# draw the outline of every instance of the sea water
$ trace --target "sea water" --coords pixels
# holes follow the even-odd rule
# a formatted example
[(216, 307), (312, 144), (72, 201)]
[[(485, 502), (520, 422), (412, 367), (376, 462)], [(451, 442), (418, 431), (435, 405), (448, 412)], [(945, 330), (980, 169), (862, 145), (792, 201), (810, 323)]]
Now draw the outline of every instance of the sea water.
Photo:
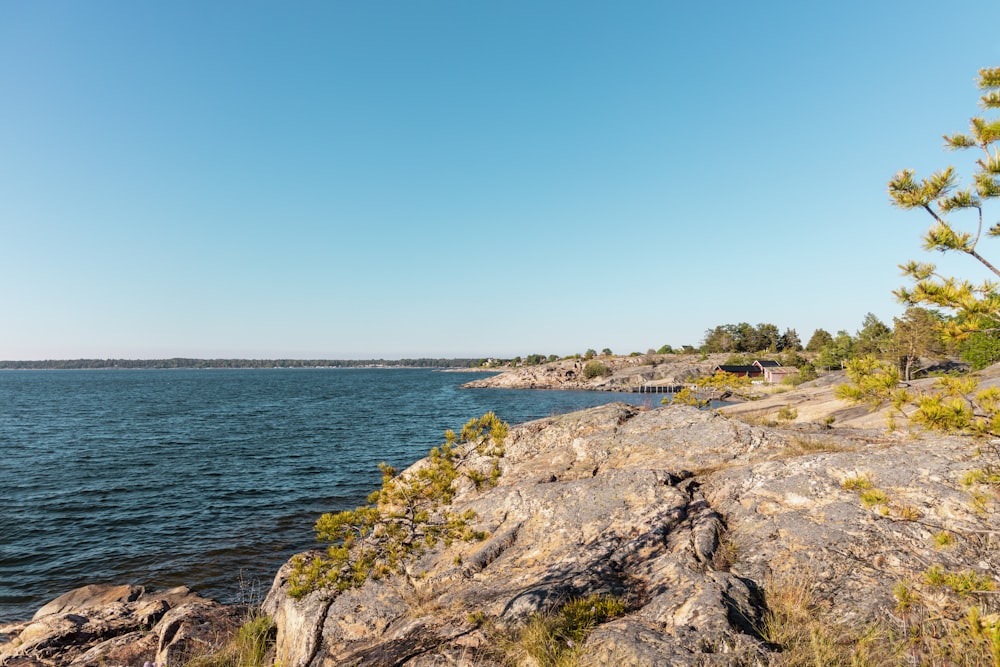
[(443, 441), (443, 433), (491, 410), (512, 424), (619, 400), (656, 405), (661, 396), (592, 392), (462, 389), (460, 385), (483, 374), (412, 369), (327, 369), (22, 371), (0, 372), (0, 622), (27, 619), (45, 602), (76, 587), (93, 583), (132, 583), (155, 587), (186, 585), (223, 602), (238, 601), (249, 589), (266, 590), (277, 568), (294, 553), (317, 546), (312, 527), (321, 513), (355, 508), (380, 484), (379, 461), (403, 468)]

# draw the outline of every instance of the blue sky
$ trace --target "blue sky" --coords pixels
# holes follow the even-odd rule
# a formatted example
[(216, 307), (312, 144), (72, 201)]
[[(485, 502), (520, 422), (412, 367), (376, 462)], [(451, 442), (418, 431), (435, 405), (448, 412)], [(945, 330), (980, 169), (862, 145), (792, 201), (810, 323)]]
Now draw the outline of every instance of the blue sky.
[[(896, 265), (909, 259), (931, 259), (920, 249), (925, 217), (889, 207), (884, 184), (904, 166), (924, 174), (951, 163), (968, 175), (971, 156), (943, 152), (940, 135), (965, 128), (977, 110), (976, 70), (1000, 64), (1000, 2), (959, 2), (944, 15), (938, 3), (888, 0), (832, 3), (514, 2), (45, 2), (5, 0), (0, 7), (0, 359), (169, 356), (342, 358), (564, 354), (608, 347), (619, 353), (699, 342), (715, 324), (770, 322), (808, 338), (815, 328), (856, 330), (868, 311), (888, 322), (902, 311), (890, 292), (904, 283)], [(941, 266), (977, 278), (969, 262), (948, 260)], [(985, 240), (980, 251), (1000, 256)]]

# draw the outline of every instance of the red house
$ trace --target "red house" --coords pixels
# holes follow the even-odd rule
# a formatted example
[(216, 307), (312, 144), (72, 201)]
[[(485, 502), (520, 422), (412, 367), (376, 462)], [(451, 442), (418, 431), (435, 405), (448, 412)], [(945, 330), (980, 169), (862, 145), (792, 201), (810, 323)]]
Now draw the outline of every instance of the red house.
[(723, 372), (739, 376), (754, 378), (764, 376), (767, 369), (782, 367), (779, 362), (772, 360), (756, 360), (750, 365), (717, 365), (712, 372)]

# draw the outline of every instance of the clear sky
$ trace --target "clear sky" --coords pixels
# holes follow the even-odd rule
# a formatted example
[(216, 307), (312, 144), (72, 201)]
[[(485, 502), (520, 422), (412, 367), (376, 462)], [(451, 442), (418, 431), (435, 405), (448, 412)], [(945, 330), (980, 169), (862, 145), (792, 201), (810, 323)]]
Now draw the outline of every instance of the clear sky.
[[(565, 354), (609, 347), (616, 353), (700, 343), (707, 328), (742, 321), (795, 328), (804, 342), (816, 328), (857, 330), (868, 311), (888, 322), (902, 311), (890, 292), (904, 283), (896, 265), (909, 259), (931, 260), (920, 248), (926, 216), (889, 207), (885, 182), (904, 166), (924, 174), (953, 162), (968, 176), (968, 156), (943, 152), (941, 134), (962, 130), (978, 111), (975, 78), (980, 67), (1000, 65), (1000, 2), (852, 1), (589, 2), (585, 1), (143, 2), (0, 0), (0, 359), (197, 357), (340, 358)], [(955, 262), (955, 272), (977, 277), (968, 262)], [(1000, 241), (979, 249), (1000, 259)]]

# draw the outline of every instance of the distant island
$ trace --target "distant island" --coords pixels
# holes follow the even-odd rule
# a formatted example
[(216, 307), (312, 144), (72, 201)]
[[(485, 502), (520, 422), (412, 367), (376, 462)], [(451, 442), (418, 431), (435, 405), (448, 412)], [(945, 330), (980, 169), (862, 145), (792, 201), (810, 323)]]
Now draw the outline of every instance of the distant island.
[(67, 360), (0, 361), (0, 370), (62, 370), (85, 369), (206, 369), (227, 368), (238, 369), (285, 368), (377, 368), (381, 367), (436, 368), (481, 368), (485, 359), (449, 359), (437, 358), (344, 360), (318, 359), (214, 359), (171, 358), (167, 359), (78, 359)]

